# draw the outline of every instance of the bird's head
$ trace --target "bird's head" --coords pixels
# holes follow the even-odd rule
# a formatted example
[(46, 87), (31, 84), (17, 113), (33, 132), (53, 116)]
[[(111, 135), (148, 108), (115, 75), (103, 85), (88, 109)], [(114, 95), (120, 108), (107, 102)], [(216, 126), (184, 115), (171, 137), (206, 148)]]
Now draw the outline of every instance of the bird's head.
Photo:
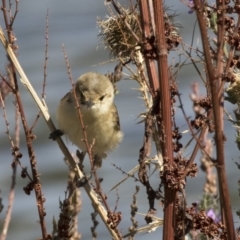
[(90, 72), (82, 75), (81, 75), (77, 81), (75, 89), (76, 93), (79, 98), (79, 102), (81, 107), (81, 110), (86, 111), (93, 111), (96, 113), (103, 113), (109, 110), (109, 109), (113, 102), (114, 94), (114, 89), (112, 84), (109, 79), (105, 76), (101, 74)]

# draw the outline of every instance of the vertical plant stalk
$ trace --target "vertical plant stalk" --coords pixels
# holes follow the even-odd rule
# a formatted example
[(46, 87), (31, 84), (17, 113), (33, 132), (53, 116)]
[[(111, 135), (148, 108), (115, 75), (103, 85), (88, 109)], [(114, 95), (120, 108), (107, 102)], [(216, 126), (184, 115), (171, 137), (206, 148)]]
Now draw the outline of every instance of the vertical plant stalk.
[(48, 53), (48, 49), (49, 43), (48, 45), (49, 35), (49, 25), (48, 20), (49, 14), (49, 10), (47, 9), (46, 18), (45, 22), (46, 21), (45, 38), (45, 51), (44, 60), (45, 58), (44, 63), (44, 76), (42, 92), (42, 99), (45, 99), (45, 90), (47, 83), (46, 84), (47, 80), (47, 69)]
[[(172, 124), (171, 113), (172, 115), (170, 92), (170, 88), (168, 72), (168, 53), (166, 45), (164, 23), (163, 4), (161, 0), (153, 2), (156, 27), (156, 36), (157, 60), (159, 83), (161, 92), (160, 93), (160, 100), (159, 107), (161, 112), (162, 124), (161, 128), (162, 132), (161, 136), (163, 148), (162, 147), (163, 161), (172, 166), (173, 162), (173, 157), (172, 134)], [(165, 184), (165, 192), (164, 213), (163, 236), (163, 240), (174, 240), (174, 211), (175, 203), (176, 191), (169, 188)]]
[[(209, 77), (209, 84), (210, 88), (213, 107), (213, 111), (215, 128), (215, 139), (217, 160), (216, 163), (218, 176), (220, 197), (221, 201), (221, 208), (224, 214), (224, 224), (226, 225), (228, 238), (230, 240), (235, 240), (235, 235), (233, 219), (228, 187), (225, 166), (224, 144), (223, 121), (223, 98), (222, 100), (223, 93), (219, 83), (222, 71), (222, 67), (220, 63), (222, 56), (218, 54), (217, 64), (217, 68), (214, 69), (212, 62), (210, 51), (209, 40), (207, 34), (207, 29), (205, 20), (203, 14), (203, 3), (199, 0), (194, 0), (196, 12), (201, 34), (202, 38), (202, 42), (203, 46), (207, 73)], [(222, 52), (223, 38), (219, 40), (219, 37), (223, 35), (223, 33), (219, 33), (218, 36), (218, 51)], [(220, 14), (221, 16), (221, 24), (224, 24), (224, 14)], [(218, 24), (218, 31), (223, 31), (223, 27), (222, 29)]]
[[(110, 216), (109, 219), (112, 223), (108, 222), (107, 227), (115, 231), (115, 232), (120, 240), (121, 238), (121, 234), (114, 222), (114, 220), (110, 213), (112, 212), (109, 206), (105, 195), (102, 190), (98, 175), (97, 174), (96, 168), (94, 167), (94, 163), (92, 153), (92, 145), (89, 144), (88, 138), (85, 125), (84, 124), (80, 106), (78, 98), (76, 93), (75, 84), (74, 84), (72, 76), (68, 59), (64, 44), (62, 44), (62, 47), (66, 64), (68, 71), (69, 78), (72, 86), (72, 92), (75, 100), (76, 108), (78, 111), (79, 122), (82, 128), (83, 133), (84, 137), (83, 140), (85, 144), (90, 161), (91, 169), (92, 172), (95, 180), (96, 186), (95, 190), (98, 194), (101, 199), (102, 202), (106, 209), (109, 216)], [(113, 224), (114, 228), (110, 228), (110, 224)]]
[[(33, 178), (34, 190), (36, 199), (39, 218), (42, 234), (43, 239), (47, 239), (48, 236), (47, 232), (45, 220), (44, 218), (46, 214), (44, 208), (44, 200), (42, 192), (42, 188), (37, 167), (37, 162), (35, 154), (32, 143), (32, 134), (28, 126), (25, 115), (24, 109), (22, 103), (18, 85), (16, 70), (14, 65), (12, 61), (10, 61), (11, 68), (14, 85), (14, 89), (13, 93), (14, 93), (17, 105), (17, 111), (19, 111), (20, 116), (25, 134), (27, 147)], [(4, 19), (9, 41), (8, 45), (10, 49), (14, 48), (12, 27), (18, 11), (18, 2), (16, 2), (16, 9), (13, 18), (11, 18), (11, 4), (9, 3), (10, 8), (7, 9), (5, 0), (2, 0), (2, 8)], [(9, 11), (10, 15), (7, 17)], [(14, 57), (16, 55), (13, 53)]]
[[(3, 225), (2, 230), (0, 237), (0, 240), (5, 240), (7, 236), (7, 231), (8, 233), (9, 226), (11, 219), (12, 212), (15, 195), (16, 176), (17, 168), (17, 164), (12, 164), (12, 180), (9, 195), (8, 199), (8, 203), (6, 215)], [(16, 145), (13, 141), (13, 139), (11, 139), (9, 128), (9, 123), (8, 123), (6, 111), (4, 101), (0, 91), (0, 103), (3, 109), (3, 115), (4, 117), (7, 130), (6, 132), (8, 135), (9, 139), (11, 143), (12, 149), (16, 148), (14, 147), (19, 147), (19, 141), (16, 141)], [(16, 132), (15, 140), (17, 137), (17, 133), (19, 133), (16, 129), (15, 134)], [(17, 122), (16, 120), (16, 128), (17, 126), (18, 120)], [(12, 160), (15, 161), (15, 160), (16, 159)]]
[[(149, 13), (149, 11), (148, 0), (143, 0), (139, 1), (140, 12), (142, 32), (143, 45), (145, 61), (151, 90), (149, 91), (153, 93), (153, 97), (155, 97), (156, 93), (156, 92), (159, 88), (159, 83), (157, 78), (157, 74), (155, 66), (155, 62), (152, 56), (151, 55), (152, 46), (150, 44), (150, 38), (151, 36), (150, 27), (155, 24), (155, 22), (151, 17)], [(151, 23), (150, 21), (151, 18)]]

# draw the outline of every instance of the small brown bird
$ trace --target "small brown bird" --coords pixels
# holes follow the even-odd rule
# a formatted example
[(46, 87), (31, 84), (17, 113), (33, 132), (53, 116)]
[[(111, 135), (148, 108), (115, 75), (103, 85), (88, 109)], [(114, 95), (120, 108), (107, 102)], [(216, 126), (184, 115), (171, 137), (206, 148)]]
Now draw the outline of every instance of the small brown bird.
[[(97, 73), (90, 72), (80, 76), (76, 83), (75, 88), (76, 95), (78, 99), (83, 121), (86, 130), (88, 143), (91, 147), (92, 144), (92, 151), (94, 158), (95, 166), (100, 167), (102, 162), (102, 158), (106, 158), (107, 154), (116, 148), (122, 140), (123, 136), (122, 132), (120, 130), (119, 118), (116, 106), (113, 101), (114, 99), (114, 88), (108, 77)], [(57, 119), (60, 130), (68, 137), (70, 141), (82, 150), (86, 152), (86, 145), (84, 141), (83, 129), (81, 125), (74, 95), (72, 90), (61, 99), (57, 112)]]

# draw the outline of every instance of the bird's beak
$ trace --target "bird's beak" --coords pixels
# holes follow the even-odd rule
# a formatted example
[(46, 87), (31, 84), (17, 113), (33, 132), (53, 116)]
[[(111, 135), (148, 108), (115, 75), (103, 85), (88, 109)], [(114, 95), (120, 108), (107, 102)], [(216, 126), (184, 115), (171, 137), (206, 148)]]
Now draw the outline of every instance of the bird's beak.
[(86, 104), (88, 109), (91, 108), (93, 108), (91, 107), (95, 104), (91, 101), (92, 100), (86, 102)]

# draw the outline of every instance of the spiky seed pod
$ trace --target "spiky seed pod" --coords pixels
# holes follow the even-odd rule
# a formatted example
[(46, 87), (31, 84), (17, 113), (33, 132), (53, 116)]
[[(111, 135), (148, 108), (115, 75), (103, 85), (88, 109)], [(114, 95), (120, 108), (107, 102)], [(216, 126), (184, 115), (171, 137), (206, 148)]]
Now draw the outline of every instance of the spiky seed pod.
[[(130, 12), (129, 9), (124, 9), (123, 7), (119, 7), (121, 8), (122, 15), (108, 16), (106, 20), (97, 19), (97, 24), (100, 29), (100, 33), (99, 35), (105, 47), (109, 48), (111, 56), (116, 57), (121, 53), (121, 57), (129, 57), (132, 51), (137, 44), (137, 39), (133, 36), (132, 32), (134, 32), (140, 39), (141, 33), (139, 18), (139, 13), (136, 11)], [(131, 30), (127, 27), (126, 22), (130, 26)]]
[[(110, 55), (113, 57), (119, 57), (120, 54), (122, 58), (132, 56), (133, 51), (138, 51), (141, 44), (145, 42), (142, 38), (142, 32), (139, 12), (137, 8), (133, 10), (125, 8), (118, 4), (117, 6), (122, 14), (113, 14), (110, 8), (109, 9), (111, 16), (107, 16), (105, 20), (97, 19), (97, 25), (100, 29), (100, 36), (103, 44), (106, 48), (110, 49)], [(178, 46), (179, 42), (181, 42), (181, 38), (179, 35), (178, 31), (181, 26), (177, 23), (174, 20), (175, 15), (170, 15), (166, 13), (167, 9), (165, 7), (164, 12), (165, 28), (165, 32), (167, 47), (169, 51), (174, 48)], [(151, 39), (155, 39), (153, 29), (151, 29), (151, 35), (154, 37)], [(155, 45), (154, 41), (152, 44)]]

